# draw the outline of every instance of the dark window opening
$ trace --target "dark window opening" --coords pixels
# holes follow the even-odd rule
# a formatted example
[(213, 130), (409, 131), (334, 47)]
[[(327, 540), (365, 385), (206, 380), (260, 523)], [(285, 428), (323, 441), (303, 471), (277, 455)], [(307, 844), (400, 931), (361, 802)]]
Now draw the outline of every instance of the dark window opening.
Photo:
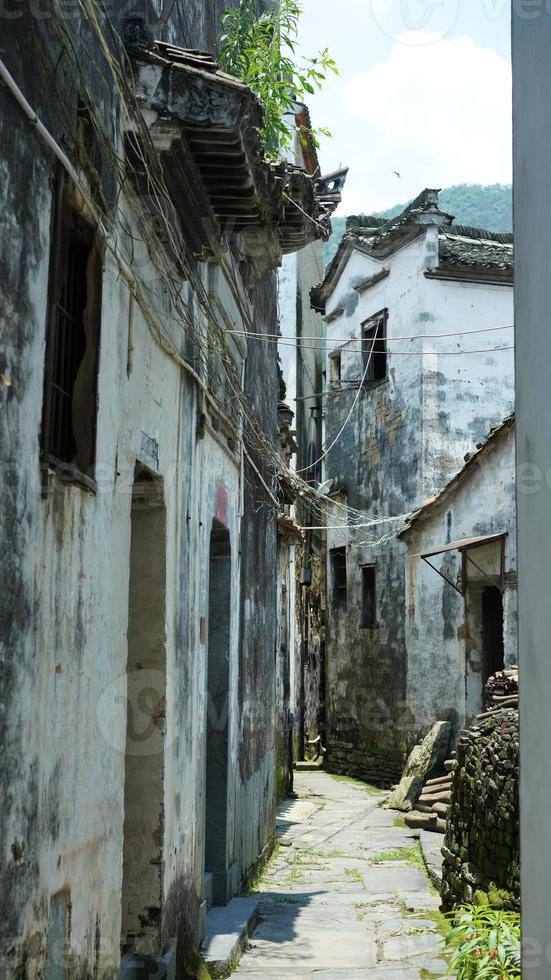
[(365, 376), (365, 381), (369, 382), (385, 380), (387, 376), (387, 346), (386, 342), (388, 311), (385, 309), (362, 324), (362, 346), (363, 372)]
[(482, 599), (483, 663), (483, 683), (486, 684), (490, 677), (504, 669), (503, 598), (500, 589), (494, 587), (484, 588)]
[(362, 567), (362, 628), (372, 628), (376, 626), (376, 569), (374, 565)]
[(47, 327), (45, 384), (42, 441), (44, 466), (62, 467), (67, 471), (93, 478), (95, 457), (97, 374), (100, 324), (101, 284), (101, 261), (95, 242), (95, 230), (78, 215), (68, 201), (64, 186), (59, 185), (54, 219), (51, 260), (49, 313)]
[(342, 365), (340, 352), (330, 354), (330, 382), (339, 382), (341, 379), (341, 365)]
[(343, 547), (330, 550), (330, 556), (333, 587), (333, 594), (334, 604), (340, 606), (346, 605), (347, 599), (347, 569), (346, 548)]

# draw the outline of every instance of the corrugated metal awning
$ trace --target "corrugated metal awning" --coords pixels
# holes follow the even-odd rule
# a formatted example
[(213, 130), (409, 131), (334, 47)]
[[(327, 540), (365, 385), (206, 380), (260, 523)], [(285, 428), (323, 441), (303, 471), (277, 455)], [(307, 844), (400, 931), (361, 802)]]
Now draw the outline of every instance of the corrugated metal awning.
[(479, 536), (457, 540), (430, 550), (413, 555), (412, 557), (427, 558), (455, 550), (462, 551), (478, 547), (503, 539), (507, 536), (507, 531), (502, 533), (491, 535)]

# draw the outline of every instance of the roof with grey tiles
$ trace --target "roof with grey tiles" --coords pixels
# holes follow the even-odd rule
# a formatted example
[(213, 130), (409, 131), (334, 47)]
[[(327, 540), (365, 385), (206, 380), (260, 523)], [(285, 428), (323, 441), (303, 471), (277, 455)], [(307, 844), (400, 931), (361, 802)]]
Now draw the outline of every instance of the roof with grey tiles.
[(389, 255), (398, 248), (422, 234), (428, 224), (437, 225), (439, 229), (439, 266), (429, 274), (436, 277), (463, 273), (465, 277), (478, 273), (480, 279), (512, 281), (514, 247), (512, 235), (453, 223), (453, 216), (439, 210), (438, 190), (425, 189), (398, 215), (388, 219), (366, 215), (351, 216), (347, 220), (346, 232), (332, 261), (326, 270), (324, 280), (311, 292), (313, 307), (323, 311), (325, 300), (336, 284), (351, 250), (358, 249), (379, 258)]

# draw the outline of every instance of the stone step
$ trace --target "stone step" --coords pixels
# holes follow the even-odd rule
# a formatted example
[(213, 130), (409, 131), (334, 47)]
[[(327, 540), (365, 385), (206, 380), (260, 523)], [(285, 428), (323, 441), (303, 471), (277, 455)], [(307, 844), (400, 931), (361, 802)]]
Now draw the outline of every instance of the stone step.
[(211, 977), (219, 977), (227, 975), (230, 970), (234, 968), (249, 940), (250, 935), (258, 919), (259, 902), (252, 898), (233, 898), (227, 906), (213, 906), (207, 917), (207, 930), (201, 953)]
[(423, 793), (419, 799), (419, 803), (430, 805), (440, 802), (448, 804), (451, 802), (451, 791), (441, 791), (443, 792)]
[(416, 810), (406, 814), (404, 818), (407, 826), (412, 829), (420, 829), (430, 831), (434, 833), (445, 834), (446, 830), (446, 821), (438, 816), (434, 813), (426, 814)]
[(307, 761), (308, 760), (298, 761), (294, 763), (294, 769), (299, 772), (312, 772), (321, 770), (324, 765), (324, 756), (321, 756), (320, 759)]
[(446, 785), (451, 785), (453, 779), (452, 775), (448, 774), (448, 775), (443, 776), (432, 779), (427, 780), (425, 784), (425, 788), (431, 787), (436, 787)]
[(437, 818), (436, 814), (426, 813), (416, 810), (406, 813), (404, 818), (406, 826), (407, 826), (413, 829), (432, 829), (436, 824)]

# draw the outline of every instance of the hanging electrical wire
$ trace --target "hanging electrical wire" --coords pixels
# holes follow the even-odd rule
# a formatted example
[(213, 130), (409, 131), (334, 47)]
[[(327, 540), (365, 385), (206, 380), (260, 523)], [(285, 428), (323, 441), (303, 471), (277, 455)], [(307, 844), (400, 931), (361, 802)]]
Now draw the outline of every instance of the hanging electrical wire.
[[(114, 201), (106, 201), (101, 180), (94, 180), (95, 163), (89, 158), (83, 171), (74, 164), (42, 125), (27, 101), (16, 97), (41, 139), (47, 143), (75, 184), (121, 277), (141, 311), (146, 324), (159, 347), (189, 375), (236, 440), (249, 467), (266, 492), (274, 507), (279, 509), (281, 479), (286, 480), (300, 498), (307, 501), (313, 515), (318, 515), (323, 528), (329, 507), (342, 511), (347, 528), (366, 528), (397, 521), (403, 517), (370, 518), (365, 512), (328, 499), (300, 476), (322, 461), (338, 440), (353, 414), (360, 395), (361, 385), (342, 429), (320, 458), (304, 470), (292, 470), (262, 428), (238, 376), (235, 362), (227, 346), (227, 334), (282, 342), (278, 335), (261, 334), (255, 327), (235, 271), (223, 246), (214, 253), (234, 298), (238, 314), (247, 330), (230, 330), (220, 320), (186, 242), (163, 173), (162, 166), (143, 115), (136, 90), (131, 61), (105, 7), (101, 20), (94, 0), (76, 0), (84, 22), (77, 36), (71, 29), (75, 25), (57, 16), (53, 7), (49, 25), (57, 35), (62, 54), (74, 74), (105, 167), (109, 168), (117, 190)], [(123, 133), (131, 135), (136, 164), (145, 175), (148, 195), (147, 210), (140, 201), (129, 175), (129, 163), (120, 134), (114, 129), (118, 118)], [(57, 95), (54, 109), (64, 115), (64, 131), (78, 140), (73, 108)], [(107, 107), (116, 101), (116, 111), (105, 111), (92, 94), (89, 71), (94, 70), (98, 87), (105, 89)], [(215, 385), (208, 379), (216, 358), (219, 366), (221, 384)], [(155, 278), (144, 278), (139, 252)], [(233, 404), (235, 412), (225, 410)], [(109, 44), (103, 25), (109, 32)]]
[[(460, 330), (449, 332), (428, 333), (391, 337), (386, 338), (389, 342), (447, 338), (458, 336), (466, 336), (497, 331), (515, 329), (513, 324), (491, 326), (469, 330)], [(299, 345), (305, 340), (319, 341), (323, 339), (320, 335), (301, 335), (265, 334), (257, 332), (241, 331), (234, 331), (228, 330), (229, 334), (274, 341), (279, 343), (285, 341), (292, 341)], [(345, 343), (354, 342), (364, 342), (360, 337), (353, 336), (348, 338), (335, 338), (335, 340), (340, 339)]]

